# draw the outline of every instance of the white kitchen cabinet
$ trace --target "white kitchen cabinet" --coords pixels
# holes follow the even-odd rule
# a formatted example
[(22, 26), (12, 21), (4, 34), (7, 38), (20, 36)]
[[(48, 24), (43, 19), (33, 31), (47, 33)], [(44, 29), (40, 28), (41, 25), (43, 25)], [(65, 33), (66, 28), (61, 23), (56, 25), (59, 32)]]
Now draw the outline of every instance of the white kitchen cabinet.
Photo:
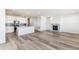
[(27, 23), (27, 17), (23, 17), (17, 16), (6, 15), (6, 21), (4, 22), (9, 23), (13, 23), (15, 21), (19, 21), (21, 23)]
[(26, 23), (26, 18), (24, 17), (17, 16), (13, 16), (13, 20), (15, 21), (19, 21), (21, 23)]
[(6, 18), (5, 22), (8, 23), (13, 23), (14, 19), (13, 20), (13, 16), (6, 16), (5, 20)]
[(6, 27), (6, 33), (10, 33), (14, 32), (14, 27)]
[[(25, 23), (23, 24), (27, 23), (27, 18), (26, 17), (14, 16), (10, 15), (6, 15), (5, 20), (6, 18), (5, 23), (6, 24), (11, 24), (15, 22), (13, 21), (19, 21), (21, 23)], [(6, 31), (5, 29), (6, 33), (10, 33), (14, 32), (14, 27), (9, 25), (7, 26), (6, 27)]]

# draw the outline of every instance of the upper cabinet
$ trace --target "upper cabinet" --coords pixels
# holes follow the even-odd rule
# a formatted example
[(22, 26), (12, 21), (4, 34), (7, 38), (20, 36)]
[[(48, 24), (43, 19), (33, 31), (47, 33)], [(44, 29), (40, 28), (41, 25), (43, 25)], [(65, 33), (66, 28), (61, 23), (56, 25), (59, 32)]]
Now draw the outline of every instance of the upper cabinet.
[(27, 18), (25, 17), (13, 16), (14, 20), (19, 21), (21, 23), (28, 23), (26, 22)]
[(16, 21), (19, 21), (21, 23), (27, 23), (27, 17), (22, 17), (18, 16), (6, 15), (6, 21), (4, 22), (9, 23), (13, 23), (14, 19)]
[(13, 16), (7, 16), (9, 15), (5, 16), (5, 22), (8, 23), (13, 23), (14, 19)]

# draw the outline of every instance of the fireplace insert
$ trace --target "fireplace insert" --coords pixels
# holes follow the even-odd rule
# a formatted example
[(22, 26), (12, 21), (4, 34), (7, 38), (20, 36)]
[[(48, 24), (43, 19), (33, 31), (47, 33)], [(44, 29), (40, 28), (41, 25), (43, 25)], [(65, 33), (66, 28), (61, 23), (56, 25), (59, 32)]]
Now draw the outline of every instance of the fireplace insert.
[(58, 30), (58, 26), (54, 25), (53, 28), (53, 30)]
[(53, 24), (52, 29), (54, 31), (58, 31), (59, 29), (59, 24)]

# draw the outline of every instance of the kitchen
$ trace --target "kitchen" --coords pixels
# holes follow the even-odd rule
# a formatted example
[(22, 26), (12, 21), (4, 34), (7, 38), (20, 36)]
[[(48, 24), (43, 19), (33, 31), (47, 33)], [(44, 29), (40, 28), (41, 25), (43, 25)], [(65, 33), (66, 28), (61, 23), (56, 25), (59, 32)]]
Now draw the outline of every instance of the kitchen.
[[(23, 35), (23, 34), (27, 34), (32, 32), (34, 32), (34, 27), (30, 25), (30, 21), (29, 20), (31, 19), (27, 17), (24, 17), (24, 16), (18, 16), (18, 15), (10, 15), (10, 14), (6, 14), (6, 22), (5, 23), (6, 23), (6, 33), (12, 33), (15, 32), (17, 35)], [(27, 29), (27, 32), (26, 31), (24, 31), (24, 29), (26, 30)], [(28, 30), (29, 28), (30, 30)], [(21, 31), (22, 31), (22, 32)], [(24, 31), (24, 32), (23, 32)]]

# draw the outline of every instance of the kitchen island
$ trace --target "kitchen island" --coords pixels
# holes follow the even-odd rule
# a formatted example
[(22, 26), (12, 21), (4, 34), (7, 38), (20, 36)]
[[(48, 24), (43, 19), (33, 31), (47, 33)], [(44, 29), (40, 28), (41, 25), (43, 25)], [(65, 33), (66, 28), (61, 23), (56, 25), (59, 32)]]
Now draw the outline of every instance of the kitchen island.
[(16, 32), (18, 36), (24, 35), (27, 34), (34, 33), (34, 27), (32, 26), (20, 26), (22, 27), (17, 27), (17, 32)]

